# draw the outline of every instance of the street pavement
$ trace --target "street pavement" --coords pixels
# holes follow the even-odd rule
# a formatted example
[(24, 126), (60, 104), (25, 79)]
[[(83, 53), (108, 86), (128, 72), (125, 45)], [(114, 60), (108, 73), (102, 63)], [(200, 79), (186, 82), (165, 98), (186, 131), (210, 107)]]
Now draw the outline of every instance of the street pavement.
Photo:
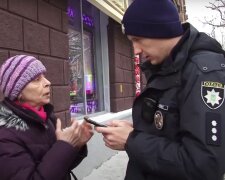
[[(124, 180), (126, 169), (126, 168), (128, 161), (128, 157), (125, 151), (120, 151), (115, 155), (110, 158), (110, 159), (105, 162), (99, 167), (98, 168), (93, 170), (90, 174), (82, 179), (83, 180)], [(224, 180), (225, 180), (225, 176), (224, 175)]]
[(118, 153), (113, 156), (105, 162), (99, 167), (98, 168), (93, 170), (90, 174), (82, 179), (83, 180), (124, 180), (126, 169), (126, 168), (128, 161), (128, 157), (125, 151), (119, 151)]

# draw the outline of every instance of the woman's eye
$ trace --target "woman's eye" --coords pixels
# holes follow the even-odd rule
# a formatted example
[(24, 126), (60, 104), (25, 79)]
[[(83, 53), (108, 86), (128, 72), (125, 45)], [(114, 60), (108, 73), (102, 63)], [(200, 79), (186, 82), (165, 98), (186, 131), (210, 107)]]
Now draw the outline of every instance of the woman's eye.
[(40, 77), (38, 77), (33, 80), (35, 81), (39, 81), (40, 79)]
[(36, 81), (35, 82), (37, 81), (41, 81), (43, 77), (46, 77), (42, 74), (38, 76), (32, 81)]

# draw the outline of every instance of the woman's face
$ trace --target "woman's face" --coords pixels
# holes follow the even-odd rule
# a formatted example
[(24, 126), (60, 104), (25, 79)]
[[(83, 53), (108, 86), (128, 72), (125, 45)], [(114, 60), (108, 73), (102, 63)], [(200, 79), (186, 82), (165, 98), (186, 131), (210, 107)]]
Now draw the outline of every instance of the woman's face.
[(39, 107), (49, 103), (50, 101), (50, 85), (51, 85), (50, 81), (47, 80), (43, 74), (41, 74), (35, 79), (26, 85), (25, 87), (22, 91), (20, 95), (20, 101), (27, 103), (32, 106), (36, 108), (40, 108)]

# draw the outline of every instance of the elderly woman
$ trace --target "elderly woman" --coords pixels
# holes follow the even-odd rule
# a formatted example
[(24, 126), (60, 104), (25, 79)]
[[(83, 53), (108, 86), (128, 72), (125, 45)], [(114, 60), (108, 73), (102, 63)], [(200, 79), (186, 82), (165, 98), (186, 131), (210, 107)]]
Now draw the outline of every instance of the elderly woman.
[(71, 121), (71, 126), (61, 130), (61, 121), (54, 116), (53, 107), (50, 103), (50, 87), (51, 83), (47, 80), (44, 74), (47, 70), (42, 63), (34, 57), (25, 55), (18, 55), (8, 59), (1, 67), (0, 72), (0, 87), (2, 92), (5, 97), (0, 106), (0, 180), (26, 180), (30, 179), (37, 180), (65, 180), (70, 179), (70, 171), (80, 163), (87, 154), (87, 149), (86, 144), (93, 134), (92, 126), (84, 122), (80, 124), (76, 121)]

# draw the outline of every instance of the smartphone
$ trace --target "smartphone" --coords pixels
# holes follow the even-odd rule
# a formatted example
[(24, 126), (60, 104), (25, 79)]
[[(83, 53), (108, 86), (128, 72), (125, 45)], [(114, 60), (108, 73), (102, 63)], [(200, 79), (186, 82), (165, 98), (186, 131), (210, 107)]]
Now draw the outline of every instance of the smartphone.
[(95, 121), (90, 119), (89, 117), (85, 116), (84, 119), (85, 121), (96, 126), (101, 127), (107, 127), (107, 125), (100, 123), (99, 123)]

